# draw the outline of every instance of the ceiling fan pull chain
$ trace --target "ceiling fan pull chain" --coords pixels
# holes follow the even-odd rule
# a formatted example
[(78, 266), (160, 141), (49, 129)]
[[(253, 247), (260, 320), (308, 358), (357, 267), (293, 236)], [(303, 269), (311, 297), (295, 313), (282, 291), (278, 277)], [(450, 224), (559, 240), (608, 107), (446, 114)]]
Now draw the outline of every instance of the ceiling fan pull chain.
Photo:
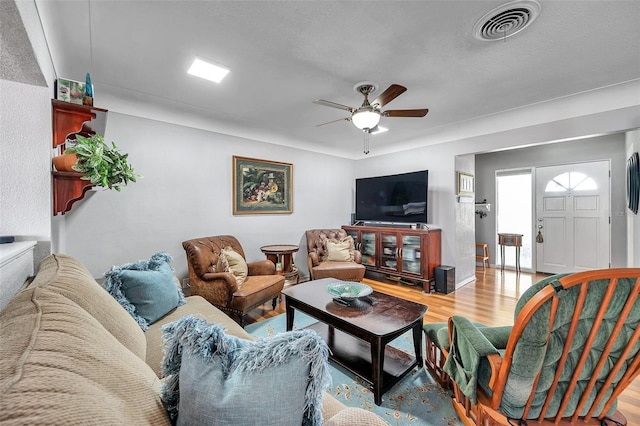
[(365, 131), (364, 134), (363, 153), (366, 155), (370, 154), (369, 153), (369, 139), (370, 135), (369, 132)]

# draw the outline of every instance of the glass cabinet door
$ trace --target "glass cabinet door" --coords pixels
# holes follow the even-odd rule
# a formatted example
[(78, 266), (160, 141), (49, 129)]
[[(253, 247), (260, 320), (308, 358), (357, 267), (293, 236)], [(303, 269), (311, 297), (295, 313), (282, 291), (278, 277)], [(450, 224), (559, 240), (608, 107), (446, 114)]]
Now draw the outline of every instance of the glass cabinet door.
[(404, 235), (402, 238), (402, 269), (404, 272), (420, 274), (421, 270), (421, 246), (420, 244), (421, 240), (420, 236), (412, 235)]
[(397, 260), (397, 253), (398, 255), (396, 234), (381, 234), (381, 244), (382, 248), (381, 259), (381, 267), (397, 270), (398, 269)]
[(354, 248), (359, 251), (361, 251), (360, 240), (359, 242), (358, 235), (358, 231), (348, 230), (347, 229), (346, 233), (353, 238), (354, 244)]
[(361, 244), (360, 249), (362, 256), (362, 265), (376, 266), (376, 234), (373, 232), (361, 232)]

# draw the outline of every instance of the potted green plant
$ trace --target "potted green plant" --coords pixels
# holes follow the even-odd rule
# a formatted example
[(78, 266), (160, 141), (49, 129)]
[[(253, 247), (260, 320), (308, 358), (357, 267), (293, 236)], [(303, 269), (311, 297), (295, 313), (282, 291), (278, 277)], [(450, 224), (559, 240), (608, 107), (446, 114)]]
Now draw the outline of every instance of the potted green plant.
[(93, 185), (99, 186), (120, 191), (122, 186), (126, 186), (130, 182), (136, 182), (136, 178), (141, 176), (135, 174), (133, 169), (127, 160), (128, 154), (121, 153), (115, 143), (111, 141), (111, 147), (105, 143), (102, 135), (94, 134), (89, 137), (85, 137), (80, 135), (76, 135), (76, 141), (75, 145), (65, 150), (64, 154), (76, 154), (77, 160), (72, 169), (85, 175), (81, 178), (85, 180), (90, 180)]

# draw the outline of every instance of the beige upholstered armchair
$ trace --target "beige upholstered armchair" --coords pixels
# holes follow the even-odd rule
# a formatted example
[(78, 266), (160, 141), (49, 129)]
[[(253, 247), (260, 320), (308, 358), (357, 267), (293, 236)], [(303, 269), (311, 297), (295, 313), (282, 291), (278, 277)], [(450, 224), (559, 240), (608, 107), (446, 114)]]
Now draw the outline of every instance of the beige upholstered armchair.
[(366, 267), (361, 264), (362, 260), (361, 252), (355, 249), (353, 239), (342, 229), (315, 229), (306, 231), (306, 237), (308, 253), (307, 262), (312, 281), (323, 278), (334, 278), (346, 281), (355, 281), (360, 282), (364, 277)]
[(229, 314), (243, 326), (248, 312), (271, 299), (274, 310), (285, 281), (283, 275), (275, 275), (275, 265), (267, 259), (250, 263), (246, 263), (244, 251), (236, 238), (229, 235), (222, 235), (192, 239), (182, 243), (187, 259), (191, 294), (201, 296), (217, 307)]

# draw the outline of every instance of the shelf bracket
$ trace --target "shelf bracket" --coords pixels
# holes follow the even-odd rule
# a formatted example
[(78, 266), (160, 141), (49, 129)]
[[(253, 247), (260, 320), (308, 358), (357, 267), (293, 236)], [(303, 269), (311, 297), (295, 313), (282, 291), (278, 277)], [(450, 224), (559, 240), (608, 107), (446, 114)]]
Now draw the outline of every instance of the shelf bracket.
[(64, 215), (67, 212), (71, 210), (73, 204), (84, 197), (87, 191), (94, 188), (90, 181), (81, 179), (82, 174), (70, 172), (61, 172), (53, 171), (53, 214), (56, 215), (60, 213)]

